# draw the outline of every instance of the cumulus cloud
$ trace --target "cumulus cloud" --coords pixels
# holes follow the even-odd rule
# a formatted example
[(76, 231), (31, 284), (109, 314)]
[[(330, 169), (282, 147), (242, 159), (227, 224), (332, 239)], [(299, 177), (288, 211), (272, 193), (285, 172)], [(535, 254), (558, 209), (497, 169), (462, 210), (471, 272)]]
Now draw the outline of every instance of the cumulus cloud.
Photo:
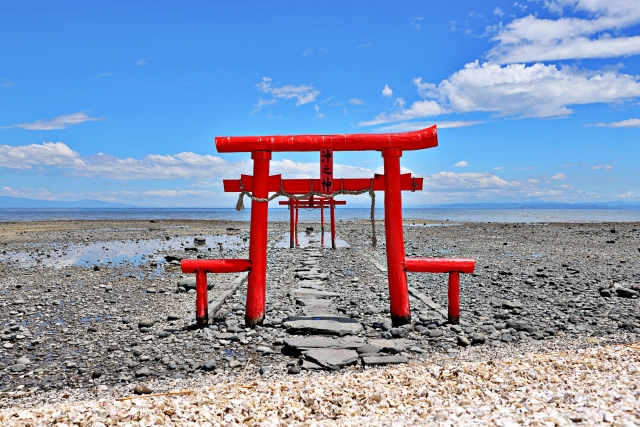
[[(607, 123), (598, 123), (593, 126), (599, 127), (622, 128), (640, 128), (640, 119), (634, 118), (617, 122)], [(588, 125), (591, 126), (593, 125)]]
[(610, 103), (627, 100), (640, 96), (640, 77), (609, 71), (592, 72), (571, 67), (559, 67), (555, 65), (535, 64), (528, 66), (524, 64), (512, 64), (504, 66), (493, 63), (475, 61), (465, 65), (464, 69), (458, 71), (438, 84), (423, 82), (421, 78), (413, 80), (423, 100), (414, 102), (410, 108), (388, 113), (381, 113), (372, 120), (360, 122), (360, 126), (369, 126), (383, 123), (435, 116), (450, 112), (464, 113), (475, 112), (490, 112), (500, 116), (541, 117), (561, 117), (574, 113), (570, 106), (597, 103)]
[[(635, 0), (545, 0), (545, 5), (550, 11), (563, 15), (557, 19), (546, 19), (531, 15), (517, 19), (500, 28), (498, 33), (491, 39), (497, 43), (487, 54), (488, 58), (499, 63), (528, 62), (570, 59), (606, 58), (636, 55), (640, 53), (640, 36), (632, 36), (618, 35), (621, 30), (640, 23), (640, 4)], [(567, 14), (586, 15), (585, 17), (566, 16)]]
[(39, 119), (32, 123), (23, 123), (5, 127), (6, 128), (20, 128), (28, 130), (57, 130), (64, 129), (68, 126), (80, 124), (86, 122), (106, 120), (103, 118), (90, 117), (85, 113), (79, 112), (72, 114), (59, 116), (53, 119)]
[(382, 95), (386, 97), (391, 97), (393, 94), (393, 90), (387, 85), (389, 84), (385, 84), (385, 86), (382, 91)]
[(376, 129), (376, 131), (387, 132), (402, 132), (420, 130), (437, 124), (438, 129), (457, 128), (471, 126), (483, 123), (486, 123), (483, 121), (433, 121), (429, 122), (405, 122), (381, 127)]
[(559, 173), (552, 176), (551, 179), (556, 180), (564, 180), (568, 178), (568, 176), (562, 173)]
[(468, 162), (466, 161), (459, 161), (452, 166), (455, 167), (466, 167), (468, 166)]
[(288, 85), (277, 87), (273, 85), (273, 79), (269, 77), (263, 77), (262, 82), (255, 86), (262, 92), (270, 94), (273, 96), (273, 100), (278, 99), (296, 99), (296, 106), (307, 104), (315, 101), (320, 92), (312, 86), (303, 84), (299, 85)]
[[(250, 174), (252, 169), (251, 160), (246, 160), (231, 162), (213, 155), (202, 155), (190, 152), (184, 152), (176, 154), (149, 154), (142, 159), (122, 158), (100, 153), (92, 156), (82, 156), (62, 142), (44, 142), (46, 143), (17, 146), (0, 145), (0, 168), (19, 170), (31, 170), (61, 173), (69, 176), (94, 177), (121, 180), (146, 179), (153, 180), (177, 179), (205, 181), (213, 179), (238, 177), (241, 173)], [(271, 161), (271, 174), (281, 174), (286, 177), (315, 178), (319, 176), (319, 163), (309, 162), (294, 162), (287, 159)], [(363, 177), (374, 176), (371, 169), (339, 164), (334, 164), (336, 178)]]
[(357, 98), (352, 98), (354, 99), (350, 99), (349, 103), (353, 105), (362, 105), (363, 103), (363, 101), (362, 100)]

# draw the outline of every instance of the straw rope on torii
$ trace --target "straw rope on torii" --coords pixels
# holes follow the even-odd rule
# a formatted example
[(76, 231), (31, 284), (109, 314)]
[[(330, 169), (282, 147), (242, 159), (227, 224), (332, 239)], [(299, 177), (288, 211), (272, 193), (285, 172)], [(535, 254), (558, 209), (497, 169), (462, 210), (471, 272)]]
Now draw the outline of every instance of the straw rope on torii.
[[(314, 179), (310, 177), (310, 192), (302, 195), (296, 195), (288, 193), (283, 189), (281, 180), (280, 191), (267, 198), (261, 198), (257, 197), (245, 190), (241, 179), (240, 182), (240, 192), (236, 208), (237, 212), (245, 209), (243, 199), (246, 194), (252, 201), (267, 203), (279, 197), (285, 197), (290, 199), (299, 200), (307, 199), (313, 196), (332, 199), (336, 196), (343, 195), (357, 195), (369, 193), (371, 199), (370, 218), (372, 229), (372, 247), (377, 247), (377, 242), (375, 220), (375, 193), (373, 189), (374, 180), (372, 177), (369, 189), (355, 190), (343, 190), (343, 179), (340, 179), (341, 185), (341, 189), (328, 194), (313, 190), (313, 186)], [(411, 191), (415, 191), (416, 185), (414, 181), (414, 189)]]

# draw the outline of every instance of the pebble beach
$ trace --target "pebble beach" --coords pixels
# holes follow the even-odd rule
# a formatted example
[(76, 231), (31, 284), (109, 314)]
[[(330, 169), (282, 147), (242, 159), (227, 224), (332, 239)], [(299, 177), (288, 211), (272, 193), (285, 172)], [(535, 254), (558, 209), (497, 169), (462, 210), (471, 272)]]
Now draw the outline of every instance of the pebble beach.
[(5, 425), (187, 425), (336, 425), (488, 425), (640, 425), (640, 412), (640, 320), (640, 223), (476, 223), (405, 220), (406, 256), (476, 258), (475, 272), (461, 277), (461, 324), (448, 324), (446, 275), (408, 274), (412, 324), (393, 328), (389, 317), (383, 221), (377, 224), (378, 247), (371, 247), (371, 224), (363, 220), (338, 223), (338, 249), (331, 250), (328, 232), (323, 239), (317, 223), (302, 223), (298, 235), (300, 247), (289, 249), (288, 223), (270, 222), (267, 285), (267, 315), (262, 327), (244, 328), (245, 274), (209, 275), (210, 327), (194, 328), (194, 278), (179, 272), (181, 258), (246, 258), (250, 225), (242, 221), (153, 220), (47, 221), (0, 224), (0, 263), (1, 345), (0, 424)]

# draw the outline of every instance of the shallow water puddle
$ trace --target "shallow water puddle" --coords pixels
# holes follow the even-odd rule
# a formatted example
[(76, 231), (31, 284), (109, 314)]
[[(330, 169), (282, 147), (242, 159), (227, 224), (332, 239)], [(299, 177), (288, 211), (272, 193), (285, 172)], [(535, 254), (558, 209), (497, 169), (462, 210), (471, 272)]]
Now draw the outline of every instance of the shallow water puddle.
[[(331, 232), (324, 232), (324, 245), (322, 245), (322, 237), (320, 233), (312, 233), (308, 234), (305, 232), (298, 232), (298, 247), (302, 248), (311, 247), (318, 247), (331, 248)], [(288, 232), (285, 232), (282, 239), (273, 247), (278, 248), (290, 248), (290, 236)], [(350, 247), (348, 242), (336, 236), (336, 247)]]
[[(138, 265), (152, 259), (159, 264), (164, 263), (164, 258), (156, 254), (161, 251), (177, 251), (182, 250), (186, 247), (193, 247), (193, 238), (182, 236), (168, 239), (131, 240), (62, 244), (34, 245), (32, 250), (28, 251), (24, 250), (13, 252), (8, 250), (6, 254), (0, 255), (0, 262), (17, 263), (21, 268), (32, 267), (38, 265), (58, 268), (70, 266), (86, 266), (98, 264), (123, 264)], [(239, 236), (227, 235), (203, 235), (206, 239), (206, 246), (200, 246), (202, 249), (208, 247), (212, 250), (241, 250), (246, 244)]]

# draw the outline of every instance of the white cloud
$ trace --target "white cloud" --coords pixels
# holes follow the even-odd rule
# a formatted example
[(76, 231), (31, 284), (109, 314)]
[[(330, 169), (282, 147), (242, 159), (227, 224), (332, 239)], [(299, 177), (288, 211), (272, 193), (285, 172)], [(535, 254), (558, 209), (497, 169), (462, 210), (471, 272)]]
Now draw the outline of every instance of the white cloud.
[(618, 35), (621, 30), (640, 23), (640, 2), (633, 0), (545, 0), (545, 6), (553, 12), (562, 14), (566, 12), (587, 17), (563, 16), (557, 19), (543, 19), (533, 15), (517, 19), (502, 27), (493, 39), (498, 44), (489, 51), (487, 56), (495, 62), (504, 63), (546, 61), (552, 60), (619, 57), (640, 54), (640, 36), (632, 36)]
[(382, 91), (382, 95), (386, 97), (391, 97), (393, 94), (393, 90), (387, 85), (389, 84), (385, 84), (385, 86)]
[(417, 16), (411, 21), (411, 25), (418, 31), (422, 30), (421, 29), (421, 21), (423, 21), (423, 18), (419, 16)]
[(319, 118), (323, 118), (324, 116), (324, 115), (321, 111), (320, 107), (316, 104), (314, 107), (314, 108), (316, 112), (316, 116)]
[(603, 170), (608, 171), (613, 169), (614, 167), (614, 166), (607, 164), (599, 164), (591, 167), (591, 169), (596, 170)]
[(621, 128), (640, 128), (640, 119), (634, 118), (617, 122), (609, 123), (599, 123), (595, 124), (596, 127), (600, 127)]
[(483, 121), (449, 121), (435, 122), (404, 122), (377, 128), (375, 132), (402, 132), (420, 130), (437, 124), (438, 129), (457, 128), (471, 126), (483, 123)]
[(296, 106), (303, 105), (308, 103), (315, 102), (316, 97), (321, 93), (312, 86), (308, 85), (287, 85), (279, 87), (274, 87), (272, 84), (272, 78), (268, 77), (263, 77), (262, 82), (256, 85), (260, 91), (271, 94), (276, 99), (296, 99)]
[(389, 114), (385, 113), (380, 113), (372, 120), (359, 122), (358, 126), (370, 126), (390, 122), (400, 121), (439, 115), (447, 112), (437, 102), (430, 100), (415, 101), (408, 109), (401, 108), (400, 110)]
[(67, 126), (80, 124), (86, 122), (106, 120), (102, 118), (89, 117), (86, 113), (79, 112), (72, 114), (59, 116), (53, 119), (45, 120), (41, 119), (31, 123), (23, 123), (12, 126), (4, 127), (7, 128), (20, 128), (30, 130), (56, 130), (65, 129)]
[(14, 83), (8, 79), (6, 78), (2, 78), (4, 79), (0, 80), (0, 87), (10, 87), (14, 86)]
[(111, 76), (114, 74), (110, 72), (104, 72), (106, 73), (102, 73), (94, 75), (92, 78), (100, 78), (104, 77)]
[(495, 16), (496, 15), (499, 16), (503, 16), (504, 14), (504, 12), (500, 9), (502, 8), (496, 7), (493, 12)]
[(498, 166), (500, 167), (494, 167), (493, 170), (502, 170), (507, 168), (503, 166)]
[[(62, 142), (44, 142), (46, 143), (18, 146), (0, 145), (0, 168), (56, 173), (79, 177), (95, 177), (119, 180), (145, 179), (152, 180), (177, 179), (194, 180), (200, 182), (214, 179), (239, 177), (240, 173), (251, 174), (251, 160), (231, 162), (216, 156), (184, 152), (176, 154), (149, 154), (142, 159), (120, 158), (100, 153), (92, 156), (82, 156)], [(310, 162), (294, 162), (287, 159), (271, 161), (271, 173), (280, 173), (286, 177), (315, 178), (319, 176), (320, 163)], [(341, 178), (374, 176), (371, 169), (339, 164), (334, 164), (335, 176)]]
[(468, 166), (468, 162), (466, 161), (459, 161), (452, 166), (455, 167), (466, 167)]
[(138, 60), (137, 59), (136, 64), (137, 66), (141, 66), (146, 65), (149, 58), (142, 58)]
[(357, 98), (352, 98), (354, 99), (350, 99), (349, 103), (355, 105), (362, 105), (363, 103), (363, 101), (362, 100)]
[(2, 189), (4, 191), (12, 191), (12, 188), (7, 186), (3, 186)]
[(568, 178), (568, 176), (562, 173), (559, 173), (552, 176), (551, 179), (556, 180), (564, 180)]

